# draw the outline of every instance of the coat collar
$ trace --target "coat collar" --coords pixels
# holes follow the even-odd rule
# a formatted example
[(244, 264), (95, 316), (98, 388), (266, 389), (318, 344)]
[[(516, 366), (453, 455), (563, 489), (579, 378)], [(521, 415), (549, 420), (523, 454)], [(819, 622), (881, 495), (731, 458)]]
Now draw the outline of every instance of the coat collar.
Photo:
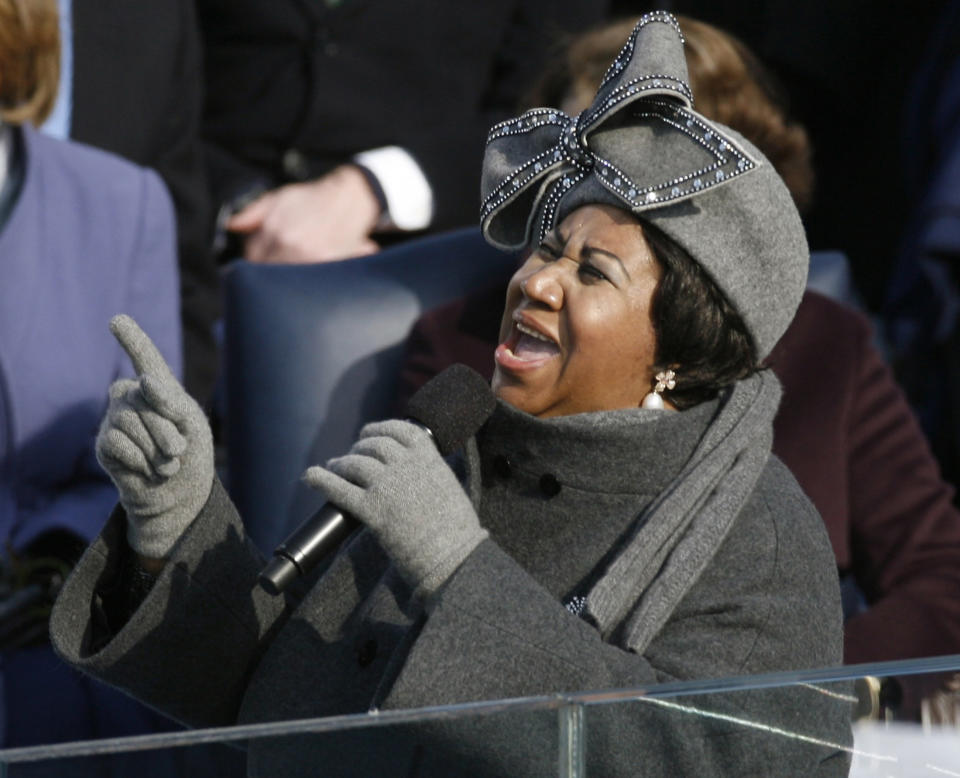
[(498, 458), (506, 459), (511, 467), (530, 474), (551, 473), (562, 484), (584, 490), (628, 494), (648, 494), (658, 492), (671, 482), (689, 458), (717, 410), (717, 402), (707, 402), (682, 412), (635, 409), (595, 412), (545, 419), (537, 418), (498, 401), (497, 409), (476, 438), (484, 471)]

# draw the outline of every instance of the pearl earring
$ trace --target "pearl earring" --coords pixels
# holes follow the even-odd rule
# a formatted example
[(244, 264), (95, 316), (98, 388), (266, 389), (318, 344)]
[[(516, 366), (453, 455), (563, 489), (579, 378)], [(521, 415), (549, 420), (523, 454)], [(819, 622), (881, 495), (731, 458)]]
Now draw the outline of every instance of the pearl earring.
[(656, 382), (652, 392), (648, 393), (642, 400), (641, 407), (648, 409), (663, 409), (664, 405), (662, 394), (665, 390), (671, 390), (675, 388), (676, 384), (675, 377), (677, 376), (673, 370), (666, 370), (656, 374), (655, 378)]

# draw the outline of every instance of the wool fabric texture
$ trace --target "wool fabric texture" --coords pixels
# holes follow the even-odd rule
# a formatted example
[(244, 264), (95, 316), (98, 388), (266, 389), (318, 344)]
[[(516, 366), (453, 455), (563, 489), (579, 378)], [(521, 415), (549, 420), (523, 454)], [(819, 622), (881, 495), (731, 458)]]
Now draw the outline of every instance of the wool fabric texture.
[(466, 493), (452, 470), (447, 466), (428, 432), (416, 424), (399, 419), (365, 425), (349, 454), (328, 461), (326, 468), (310, 467), (302, 478), (308, 485), (325, 493), (326, 497), (371, 529), (400, 572), (419, 596), (426, 596), (436, 591), (461, 563), (488, 534), (482, 527)]
[[(640, 408), (601, 411), (541, 419), (500, 402), (496, 412), (477, 436), (478, 444), (467, 449), (465, 467), (472, 497), (479, 508), (481, 521), (504, 551), (520, 563), (561, 603), (586, 594), (610, 561), (620, 554), (652, 501), (679, 476), (720, 404), (712, 400), (678, 414)], [(543, 483), (560, 485), (544, 494)]]
[(694, 110), (679, 27), (671, 14), (656, 12), (643, 16), (605, 77), (592, 104), (575, 118), (555, 108), (538, 108), (493, 127), (488, 135), (481, 188), (481, 229), (492, 245), (510, 250), (537, 243), (573, 210), (588, 204), (609, 204), (630, 212), (664, 232), (700, 264), (739, 312), (754, 340), (761, 358), (768, 354), (791, 321), (805, 287), (809, 253), (801, 220), (783, 181), (759, 150), (730, 128), (711, 121)]
[[(719, 400), (677, 414), (634, 409), (541, 420), (501, 406), (476, 438), (482, 473), (478, 477), (468, 459), (469, 481), (481, 484), (477, 511), (489, 533), (431, 598), (417, 601), (372, 532), (360, 532), (307, 587), (271, 598), (256, 584), (263, 558), (244, 537), (242, 524), (218, 481), (141, 606), (116, 633), (97, 636), (97, 592), (117, 559), (125, 518), (118, 510), (65, 585), (52, 616), (52, 637), (63, 658), (194, 726), (214, 726), (555, 693), (562, 690), (643, 687), (667, 680), (711, 678), (831, 665), (839, 662), (841, 626), (834, 561), (820, 520), (781, 463), (771, 456), (753, 492), (708, 566), (642, 655), (601, 637), (588, 620), (574, 616), (561, 600), (595, 567), (605, 568), (624, 548), (618, 541), (652, 500), (682, 473), (719, 411)], [(818, 689), (789, 687), (733, 695), (702, 695), (694, 704), (722, 718), (675, 713), (644, 702), (608, 706), (591, 714), (588, 772), (603, 776), (816, 774), (846, 775), (843, 745), (849, 743), (849, 704)], [(249, 744), (249, 775), (312, 775), (322, 763), (325, 775), (548, 775), (555, 771), (556, 712), (541, 716), (472, 717), (464, 722), (425, 722), (400, 731), (387, 727), (339, 733), (334, 737), (265, 738)], [(549, 497), (539, 485), (548, 472), (562, 487)], [(730, 718), (761, 723), (774, 731), (737, 726)], [(501, 455), (510, 461), (509, 471), (493, 462)]]
[[(581, 450), (595, 449), (607, 464), (590, 468), (589, 484), (570, 464), (555, 463), (551, 475), (565, 486), (594, 493), (580, 509), (608, 516), (636, 516), (628, 525), (607, 519), (589, 526), (589, 534), (566, 538), (547, 555), (558, 559), (573, 545), (580, 549), (579, 559), (537, 570), (538, 578), (552, 582), (551, 591), (560, 600), (580, 591), (585, 597), (584, 611), (604, 637), (642, 654), (708, 566), (752, 492), (770, 457), (773, 421), (781, 394), (779, 380), (768, 370), (730, 386), (716, 402), (704, 403), (684, 412), (686, 424), (676, 430), (706, 429), (699, 440), (666, 432), (657, 448), (638, 453), (634, 436), (616, 428), (628, 423), (657, 423), (669, 419), (670, 412), (645, 409), (534, 420), (519, 411), (503, 405), (481, 436), (488, 451), (498, 449), (497, 439), (525, 439), (524, 448), (547, 457), (551, 448), (574, 444)], [(518, 537), (518, 527), (503, 523), (498, 517), (509, 514), (509, 505), (490, 504), (490, 491), (481, 505), (481, 517), (499, 542), (517, 536), (506, 548), (529, 567), (529, 550), (553, 542), (556, 522), (549, 512), (540, 521), (534, 514), (523, 523), (534, 530)], [(486, 471), (488, 480), (496, 478), (496, 465), (481, 466), (477, 448), (468, 449), (467, 460), (475, 502), (483, 493), (479, 474)], [(522, 478), (522, 466), (512, 465), (513, 478)], [(530, 489), (539, 492), (535, 476)], [(599, 565), (599, 575), (589, 575)]]
[[(642, 654), (710, 562), (751, 493), (769, 458), (773, 438), (772, 424), (781, 396), (780, 382), (772, 372), (766, 370), (737, 383), (727, 391), (716, 417), (679, 475), (664, 489), (647, 509), (632, 540), (590, 592), (585, 606), (603, 634), (608, 634), (633, 609), (626, 626), (625, 646)], [(638, 603), (635, 594), (643, 591)]]
[(96, 457), (118, 488), (120, 501), (127, 514), (127, 541), (137, 553), (149, 558), (164, 558), (206, 502), (214, 479), (214, 462), (212, 434), (204, 412), (182, 387), (151, 340), (129, 316), (119, 315), (110, 322), (110, 329), (130, 358), (138, 377), (117, 381), (111, 386), (110, 401), (96, 439)]

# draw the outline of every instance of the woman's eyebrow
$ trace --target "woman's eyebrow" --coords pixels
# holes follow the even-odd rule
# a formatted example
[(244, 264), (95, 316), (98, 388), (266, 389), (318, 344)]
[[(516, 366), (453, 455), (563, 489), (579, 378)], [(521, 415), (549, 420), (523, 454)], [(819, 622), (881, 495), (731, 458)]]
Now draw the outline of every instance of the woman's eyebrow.
[(584, 244), (581, 250), (581, 255), (588, 257), (598, 255), (605, 256), (613, 260), (617, 263), (628, 280), (632, 280), (629, 272), (619, 256), (607, 250), (587, 244)]

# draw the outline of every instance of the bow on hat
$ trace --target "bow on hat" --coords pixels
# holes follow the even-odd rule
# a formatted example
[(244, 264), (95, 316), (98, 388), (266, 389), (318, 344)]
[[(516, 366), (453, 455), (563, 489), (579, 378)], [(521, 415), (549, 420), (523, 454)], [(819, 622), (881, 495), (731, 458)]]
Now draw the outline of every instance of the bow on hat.
[[(692, 110), (693, 96), (689, 86), (681, 32), (675, 18), (664, 11), (644, 14), (607, 72), (591, 105), (574, 118), (554, 108), (537, 108), (492, 127), (488, 135), (482, 185), (481, 226), (488, 241), (504, 249), (517, 249), (535, 238), (539, 241), (553, 228), (559, 204), (578, 186), (597, 191), (593, 202), (607, 202), (636, 213), (695, 196), (755, 168), (757, 162), (740, 143)], [(636, 133), (643, 128), (656, 143), (644, 143)], [(618, 129), (629, 127), (629, 137), (619, 139)]]

